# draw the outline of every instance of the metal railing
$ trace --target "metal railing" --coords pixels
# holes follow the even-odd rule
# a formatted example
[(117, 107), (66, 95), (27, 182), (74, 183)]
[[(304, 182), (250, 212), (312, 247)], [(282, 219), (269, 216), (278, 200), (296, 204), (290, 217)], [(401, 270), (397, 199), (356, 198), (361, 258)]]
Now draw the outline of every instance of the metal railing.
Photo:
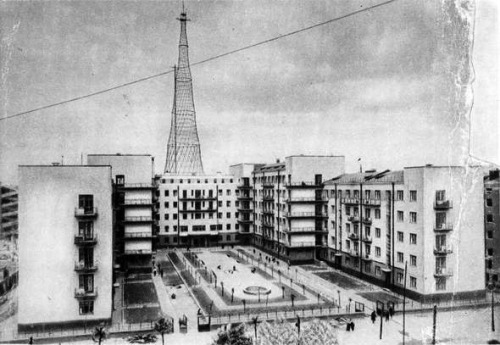
[(449, 231), (453, 230), (453, 224), (451, 223), (444, 223), (440, 224), (436, 224), (434, 228), (435, 231)]
[(126, 199), (123, 201), (123, 205), (148, 205), (153, 203), (152, 199), (142, 198), (144, 199)]
[(452, 201), (448, 200), (435, 200), (434, 204), (434, 208), (437, 209), (448, 209), (453, 207), (453, 205)]
[(78, 245), (94, 244), (97, 243), (98, 238), (97, 234), (94, 233), (89, 236), (90, 235), (81, 235), (79, 234), (75, 235), (74, 239), (74, 243)]
[(292, 242), (288, 245), (291, 247), (308, 247), (315, 246), (315, 241), (303, 241), (301, 242)]
[(122, 185), (118, 185), (118, 187), (129, 188), (153, 188), (155, 187), (154, 184), (150, 183), (126, 183)]
[(125, 232), (124, 234), (124, 238), (148, 238), (153, 236), (151, 232)]
[(124, 250), (124, 254), (127, 255), (148, 255), (152, 254), (152, 250), (150, 249), (137, 249), (133, 250), (129, 249), (128, 250)]
[(76, 208), (75, 209), (75, 216), (78, 217), (93, 217), (97, 216), (98, 212), (98, 209), (95, 207), (90, 207), (82, 208), (78, 207)]
[(344, 204), (357, 204), (355, 205), (359, 204), (359, 198), (341, 198), (341, 202)]
[(129, 222), (146, 222), (153, 221), (153, 220), (152, 216), (125, 216), (124, 219), (124, 221)]
[(442, 245), (444, 246), (435, 247), (434, 250), (434, 254), (441, 255), (449, 254), (453, 252), (453, 247), (450, 245)]
[(437, 267), (434, 273), (434, 276), (437, 277), (442, 277), (451, 276), (453, 275), (453, 271), (450, 269), (445, 268), (441, 268)]
[(92, 291), (89, 291), (82, 288), (75, 288), (75, 293), (74, 291), (75, 298), (96, 298), (98, 295), (98, 291), (97, 287), (94, 287)]
[(75, 263), (74, 270), (78, 272), (87, 272), (96, 271), (98, 267), (98, 265), (96, 261), (95, 261), (91, 263), (87, 263), (82, 261), (78, 261), (76, 262)]

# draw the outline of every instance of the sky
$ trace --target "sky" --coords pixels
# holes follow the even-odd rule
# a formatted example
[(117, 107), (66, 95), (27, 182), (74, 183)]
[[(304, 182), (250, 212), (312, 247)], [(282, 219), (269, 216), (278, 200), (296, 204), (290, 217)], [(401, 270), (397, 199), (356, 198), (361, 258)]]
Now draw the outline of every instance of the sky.
[[(456, 0), (398, 0), (387, 5), (215, 60), (192, 67), (195, 106), (205, 173), (227, 172), (229, 165), (243, 162), (270, 163), (290, 155), (345, 155), (347, 171), (357, 171), (359, 157), (365, 169), (398, 169), (430, 163), (438, 165), (463, 163), (469, 146), (468, 95), (473, 95), (471, 150), (475, 157), (499, 164), (498, 119), (498, 4), (493, 0), (477, 0), (473, 40), (467, 40), (467, 28), (444, 14)], [(0, 118), (171, 70), (178, 53), (180, 1), (111, 1), (0, 1)], [(21, 164), (48, 164), (62, 161), (66, 164), (80, 164), (82, 155), (94, 153), (148, 153), (154, 155), (156, 171), (160, 174), (164, 169), (173, 97), (173, 74), (166, 75), (106, 93), (0, 122), (0, 182), (10, 184), (17, 183), (17, 166)], [(380, 0), (242, 1), (187, 1), (189, 54), (192, 63), (384, 2)], [(474, 76), (466, 55), (472, 41)], [(467, 80), (473, 77), (472, 87), (467, 89)]]

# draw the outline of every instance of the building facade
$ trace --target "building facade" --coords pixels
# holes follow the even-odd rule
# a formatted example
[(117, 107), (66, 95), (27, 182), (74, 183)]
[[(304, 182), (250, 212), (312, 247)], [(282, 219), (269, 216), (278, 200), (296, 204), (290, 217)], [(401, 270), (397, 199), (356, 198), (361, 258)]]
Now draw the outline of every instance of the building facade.
[(18, 323), (20, 329), (50, 328), (51, 325), (65, 325), (88, 324), (110, 320), (112, 311), (112, 199), (111, 166), (19, 166), (19, 256)]
[(326, 243), (327, 227), (326, 200), (323, 196), (323, 182), (333, 176), (344, 173), (344, 156), (291, 156), (286, 158), (285, 162), (266, 165), (258, 167), (252, 172), (253, 194), (253, 218), (252, 244), (293, 264), (311, 262), (317, 258), (320, 252), (326, 249)]
[(153, 199), (155, 186), (153, 180), (154, 158), (148, 154), (92, 154), (87, 157), (89, 165), (108, 165), (112, 168), (114, 216), (114, 232), (115, 242), (114, 251), (115, 255), (114, 262), (127, 274), (152, 272), (152, 258), (154, 233), (153, 232), (153, 223), (154, 219), (153, 208), (154, 203)]
[(156, 205), (156, 220), (158, 224), (158, 247), (180, 246), (189, 247), (203, 247), (227, 245), (233, 245), (239, 242), (239, 213), (238, 209), (240, 205), (238, 198), (239, 194), (238, 185), (241, 181), (233, 176), (215, 175), (217, 176), (190, 175), (182, 176), (170, 174), (166, 174), (157, 178)]
[(498, 292), (500, 289), (500, 283), (499, 279), (500, 273), (500, 172), (498, 169), (490, 171), (484, 182), (484, 205), (485, 209), (484, 213), (485, 249), (485, 260), (486, 272), (485, 277), (486, 283), (494, 286)]
[(325, 183), (325, 194), (328, 198), (328, 252), (323, 259), (343, 270), (384, 286), (401, 290), (404, 286), (405, 263), (407, 266), (407, 295), (420, 299), (437, 299), (460, 295), (469, 296), (484, 293), (484, 278), (482, 274), (484, 246), (483, 233), (482, 180), (480, 170), (475, 168), (427, 166), (407, 168), (401, 171), (368, 172), (341, 175)]
[(0, 184), (0, 239), (4, 239), (17, 245), (18, 229), (18, 195), (17, 188), (4, 185)]

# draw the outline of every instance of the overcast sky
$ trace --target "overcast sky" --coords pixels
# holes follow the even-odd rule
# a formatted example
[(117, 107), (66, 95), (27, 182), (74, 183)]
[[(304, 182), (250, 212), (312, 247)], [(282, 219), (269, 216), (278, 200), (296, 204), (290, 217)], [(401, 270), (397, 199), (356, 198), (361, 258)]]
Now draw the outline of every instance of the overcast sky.
[[(465, 51), (459, 37), (463, 31), (446, 22), (441, 3), (434, 0), (400, 0), (385, 6), (248, 50), (192, 67), (195, 103), (205, 172), (227, 171), (229, 165), (244, 162), (270, 162), (295, 154), (323, 154), (346, 155), (347, 171), (357, 169), (357, 159), (361, 157), (364, 168), (393, 169), (430, 163), (439, 164), (460, 164), (468, 141), (464, 124), (457, 132), (455, 74)], [(2, 117), (89, 93), (169, 70), (177, 62), (180, 1), (112, 1), (86, 2), (40, 1), (36, 2), (0, 1), (1, 56), (0, 113)], [(158, 173), (164, 168), (173, 96), (173, 75), (164, 76), (90, 98), (0, 122), (0, 182), (16, 184), (18, 164), (49, 164), (64, 157), (64, 164), (79, 164), (81, 153), (149, 153), (155, 156)], [(367, 0), (337, 1), (245, 1), (187, 1), (189, 54), (191, 63), (383, 2)], [(494, 0), (479, 0), (477, 6), (474, 51), (475, 70), (472, 153), (482, 158), (498, 163), (498, 6)]]

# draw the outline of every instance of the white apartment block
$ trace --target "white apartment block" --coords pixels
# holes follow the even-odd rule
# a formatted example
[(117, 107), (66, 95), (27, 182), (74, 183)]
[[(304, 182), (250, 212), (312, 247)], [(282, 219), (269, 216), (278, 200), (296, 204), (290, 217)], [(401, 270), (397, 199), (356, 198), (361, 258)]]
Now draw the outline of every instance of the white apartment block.
[(112, 199), (111, 166), (19, 166), (19, 273), (18, 308), (18, 323), (20, 329), (45, 328), (55, 324), (60, 325), (86, 324), (111, 320), (112, 309)]
[(327, 221), (326, 204), (327, 200), (323, 196), (323, 182), (327, 179), (344, 173), (344, 156), (287, 156), (285, 162), (266, 165), (258, 167), (252, 172), (253, 192), (253, 244), (258, 247), (283, 259), (292, 264), (297, 263), (311, 262), (318, 257), (318, 253), (326, 249)]
[(238, 221), (239, 215), (238, 185), (241, 181), (233, 176), (221, 175), (210, 176), (196, 175), (189, 175), (183, 176), (166, 174), (157, 178), (157, 201), (156, 208), (158, 227), (158, 246), (163, 247), (176, 246), (197, 247), (220, 246), (238, 243), (239, 225)]
[(115, 261), (125, 273), (131, 273), (152, 272), (151, 262), (152, 256), (154, 235), (153, 230), (153, 195), (155, 187), (153, 181), (153, 170), (154, 158), (148, 154), (92, 154), (87, 157), (88, 163), (94, 165), (110, 165), (112, 169), (112, 176), (114, 183), (115, 237), (115, 249), (118, 256)]
[(459, 295), (468, 296), (482, 293), (484, 289), (484, 251), (483, 216), (484, 210), (482, 197), (483, 183), (481, 171), (473, 167), (441, 167), (429, 165), (420, 167), (410, 167), (400, 171), (368, 172), (341, 175), (325, 183), (325, 194), (328, 198), (328, 253), (323, 259), (348, 272), (397, 290), (403, 288), (405, 263), (407, 263), (407, 290), (413, 298), (433, 299)]

